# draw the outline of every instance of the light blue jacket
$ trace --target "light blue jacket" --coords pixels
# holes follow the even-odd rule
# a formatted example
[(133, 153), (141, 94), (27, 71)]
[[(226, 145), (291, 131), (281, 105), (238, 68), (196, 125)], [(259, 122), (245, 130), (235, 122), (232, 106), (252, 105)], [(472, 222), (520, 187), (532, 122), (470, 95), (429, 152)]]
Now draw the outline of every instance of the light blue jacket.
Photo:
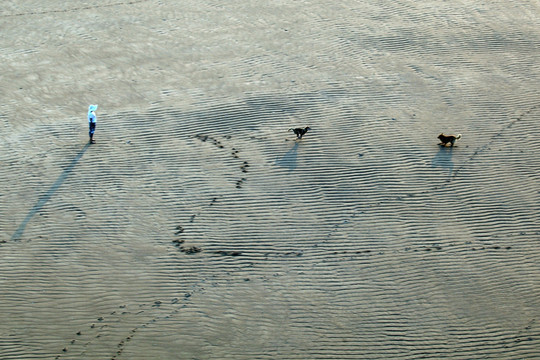
[(94, 123), (98, 122), (97, 121), (97, 118), (95, 112), (96, 109), (97, 111), (98, 105), (90, 105), (89, 107), (88, 114), (88, 118), (89, 122)]

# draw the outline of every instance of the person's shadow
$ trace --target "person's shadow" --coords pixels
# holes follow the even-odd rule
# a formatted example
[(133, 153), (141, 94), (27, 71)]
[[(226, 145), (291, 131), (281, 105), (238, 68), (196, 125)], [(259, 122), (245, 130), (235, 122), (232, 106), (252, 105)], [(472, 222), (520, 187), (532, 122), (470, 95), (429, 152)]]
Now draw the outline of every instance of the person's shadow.
[(453, 147), (446, 147), (439, 144), (439, 151), (432, 160), (431, 164), (434, 167), (438, 167), (448, 169), (448, 175), (451, 176), (453, 172), (454, 164), (452, 160), (453, 151)]
[(64, 182), (73, 169), (77, 164), (89, 147), (91, 143), (87, 143), (72, 160), (69, 164), (63, 171), (49, 189), (41, 195), (37, 202), (33, 207), (28, 213), (15, 232), (12, 236), (10, 240), (20, 240), (21, 237), (27, 225), (34, 215), (42, 209), (42, 208), (48, 201), (56, 192)]
[(291, 171), (292, 171), (296, 168), (297, 164), (297, 155), (299, 143), (295, 142), (294, 146), (282, 157), (276, 160), (276, 165), (287, 168)]

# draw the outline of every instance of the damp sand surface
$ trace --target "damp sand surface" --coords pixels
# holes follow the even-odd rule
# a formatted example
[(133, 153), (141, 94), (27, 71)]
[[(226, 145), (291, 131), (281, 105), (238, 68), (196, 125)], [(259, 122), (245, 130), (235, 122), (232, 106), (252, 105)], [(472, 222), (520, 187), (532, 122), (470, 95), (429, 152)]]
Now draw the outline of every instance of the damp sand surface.
[[(540, 119), (539, 74), (540, 7), (536, 2), (478, 1), (238, 1), (26, 1), (4, 0), (0, 6), (0, 78), (2, 98), (0, 105), (0, 359), (540, 359), (540, 139), (536, 134)], [(99, 103), (96, 144), (87, 145), (86, 106)], [(439, 133), (463, 135), (454, 148), (437, 146)], [(287, 128), (308, 126), (312, 129), (298, 142)]]

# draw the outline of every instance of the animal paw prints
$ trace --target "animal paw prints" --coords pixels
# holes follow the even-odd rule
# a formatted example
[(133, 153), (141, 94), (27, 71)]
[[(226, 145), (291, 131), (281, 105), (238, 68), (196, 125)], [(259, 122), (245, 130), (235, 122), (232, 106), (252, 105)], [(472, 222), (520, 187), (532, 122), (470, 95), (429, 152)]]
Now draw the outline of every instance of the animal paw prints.
[(175, 229), (178, 230), (175, 232), (175, 236), (176, 234), (177, 236), (184, 232), (184, 228), (182, 226), (178, 225)]
[[(213, 143), (217, 148), (223, 149), (224, 145), (216, 138), (208, 135), (200, 134), (193, 136), (203, 142), (207, 142), (208, 141)], [(235, 159), (240, 159), (239, 154), (240, 151), (235, 147), (231, 147), (231, 156)], [(241, 173), (247, 173), (248, 171), (249, 164), (247, 161), (243, 161), (242, 165), (240, 167)], [(237, 181), (235, 185), (237, 189), (241, 189), (243, 184), (247, 179), (244, 177)], [(228, 135), (223, 138), (230, 140), (231, 136)]]
[[(250, 165), (249, 164), (247, 161), (243, 161), (243, 163), (241, 167), (240, 168), (242, 172), (242, 173), (246, 173), (249, 171), (247, 170)], [(242, 179), (236, 181), (236, 187), (237, 189), (241, 189), (243, 184), (247, 179), (244, 177), (240, 178)]]
[[(182, 252), (189, 255), (198, 253), (203, 251), (203, 249), (199, 247), (195, 246), (184, 246), (185, 240), (181, 237), (185, 231), (185, 227), (179, 225), (174, 228), (174, 234), (175, 238), (170, 242)], [(207, 206), (212, 206), (218, 202), (218, 197), (213, 197), (210, 202)], [(194, 223), (196, 218), (199, 214), (192, 214), (189, 219), (189, 223)]]
[[(184, 242), (184, 240), (179, 238), (177, 238), (171, 241), (176, 246), (180, 248)], [(184, 232), (184, 228), (182, 226), (178, 225), (175, 229), (176, 229), (175, 236), (179, 236), (180, 234)]]
[(246, 161), (244, 161), (242, 166), (241, 169), (242, 172), (247, 173), (247, 169), (249, 166), (248, 162)]
[(109, 315), (96, 318), (94, 322), (93, 322), (85, 328), (76, 332), (69, 344), (62, 349), (60, 354), (55, 357), (55, 360), (61, 359), (69, 353), (73, 355), (69, 356), (72, 357), (75, 352), (82, 356), (85, 354), (87, 348), (104, 336), (106, 336), (110, 328), (112, 328), (123, 316), (137, 315), (146, 311), (143, 304), (138, 307), (142, 310), (135, 313), (127, 310), (125, 305), (119, 306), (119, 310), (112, 311)]
[(246, 178), (242, 178), (236, 182), (236, 187), (237, 189), (241, 189), (242, 188), (242, 184), (243, 184), (245, 180), (246, 182)]
[(513, 347), (520, 343), (533, 341), (537, 339), (536, 337), (538, 332), (533, 330), (536, 326), (536, 319), (533, 319), (528, 322), (528, 324), (514, 336), (505, 340), (506, 344), (502, 346), (506, 349)]
[[(87, 358), (87, 353), (91, 353), (91, 347), (104, 338), (110, 338), (111, 333), (115, 331), (115, 325), (119, 323), (129, 321), (133, 322), (133, 327), (120, 339), (115, 348), (110, 350), (111, 355), (110, 359), (115, 360), (119, 359), (127, 346), (134, 338), (138, 331), (158, 322), (162, 320), (169, 319), (177, 314), (189, 304), (191, 297), (197, 293), (204, 292), (205, 288), (202, 286), (205, 280), (202, 280), (191, 288), (182, 298), (176, 298), (166, 301), (157, 300), (152, 303), (147, 303), (141, 304), (129, 311), (126, 305), (122, 305), (116, 310), (105, 316), (100, 316), (83, 328), (78, 330), (73, 336), (68, 345), (64, 346), (54, 359), (56, 360), (72, 358)], [(118, 332), (123, 330), (116, 329)]]
[(513, 248), (510, 246), (500, 247), (502, 246), (494, 245), (496, 246), (487, 247), (483, 246), (478, 248), (474, 247), (471, 248), (472, 251), (483, 250), (487, 250), (491, 249), (496, 250), (502, 250), (500, 249), (509, 250)]
[[(243, 172), (241, 173), (247, 173), (250, 165), (249, 164), (247, 161), (243, 161), (242, 165), (239, 169)], [(247, 179), (243, 177), (240, 180), (236, 181), (236, 187), (237, 189), (241, 189), (243, 184)], [(238, 152), (240, 152), (236, 149), (235, 148), (231, 149), (233, 150), (232, 154), (235, 159), (238, 159)]]
[[(429, 246), (406, 247), (401, 250), (396, 249), (392, 250), (382, 250), (370, 249), (360, 250), (350, 251), (352, 250), (335, 251), (329, 252), (333, 255), (345, 255), (353, 257), (356, 256), (369, 256), (384, 255), (387, 253), (398, 253), (402, 252), (421, 253), (432, 253), (443, 252), (444, 250), (451, 249), (454, 245), (449, 245), (445, 247), (438, 245), (427, 245)], [(473, 252), (480, 251), (508, 251), (512, 249), (512, 246), (505, 246), (493, 245), (491, 246), (469, 247), (468, 250)], [(466, 245), (470, 245), (469, 241)]]
[(200, 134), (198, 134), (194, 137), (204, 142), (205, 142), (208, 140), (210, 140), (213, 144), (219, 148), (224, 148), (220, 141), (213, 137), (206, 135)]
[(227, 251), (221, 250), (219, 251), (215, 251), (215, 253), (224, 256), (239, 256), (243, 254), (239, 251)]
[(189, 247), (185, 247), (181, 246), (180, 249), (180, 251), (185, 253), (188, 254), (195, 254), (200, 252), (203, 250), (199, 247), (193, 246)]
[(177, 247), (180, 251), (186, 254), (195, 254), (200, 252), (203, 250), (199, 247), (195, 246), (184, 246), (185, 240), (180, 238), (179, 239), (180, 234), (184, 233), (184, 228), (179, 225), (175, 227), (175, 234), (176, 238), (172, 240), (173, 245)]

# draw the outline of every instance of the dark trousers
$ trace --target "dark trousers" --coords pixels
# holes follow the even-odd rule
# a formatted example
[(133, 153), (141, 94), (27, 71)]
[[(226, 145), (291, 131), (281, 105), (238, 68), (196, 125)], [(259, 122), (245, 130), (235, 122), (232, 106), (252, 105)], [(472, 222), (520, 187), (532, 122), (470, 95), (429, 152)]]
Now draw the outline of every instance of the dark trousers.
[(89, 122), (89, 137), (92, 138), (95, 131), (96, 123), (94, 122)]

